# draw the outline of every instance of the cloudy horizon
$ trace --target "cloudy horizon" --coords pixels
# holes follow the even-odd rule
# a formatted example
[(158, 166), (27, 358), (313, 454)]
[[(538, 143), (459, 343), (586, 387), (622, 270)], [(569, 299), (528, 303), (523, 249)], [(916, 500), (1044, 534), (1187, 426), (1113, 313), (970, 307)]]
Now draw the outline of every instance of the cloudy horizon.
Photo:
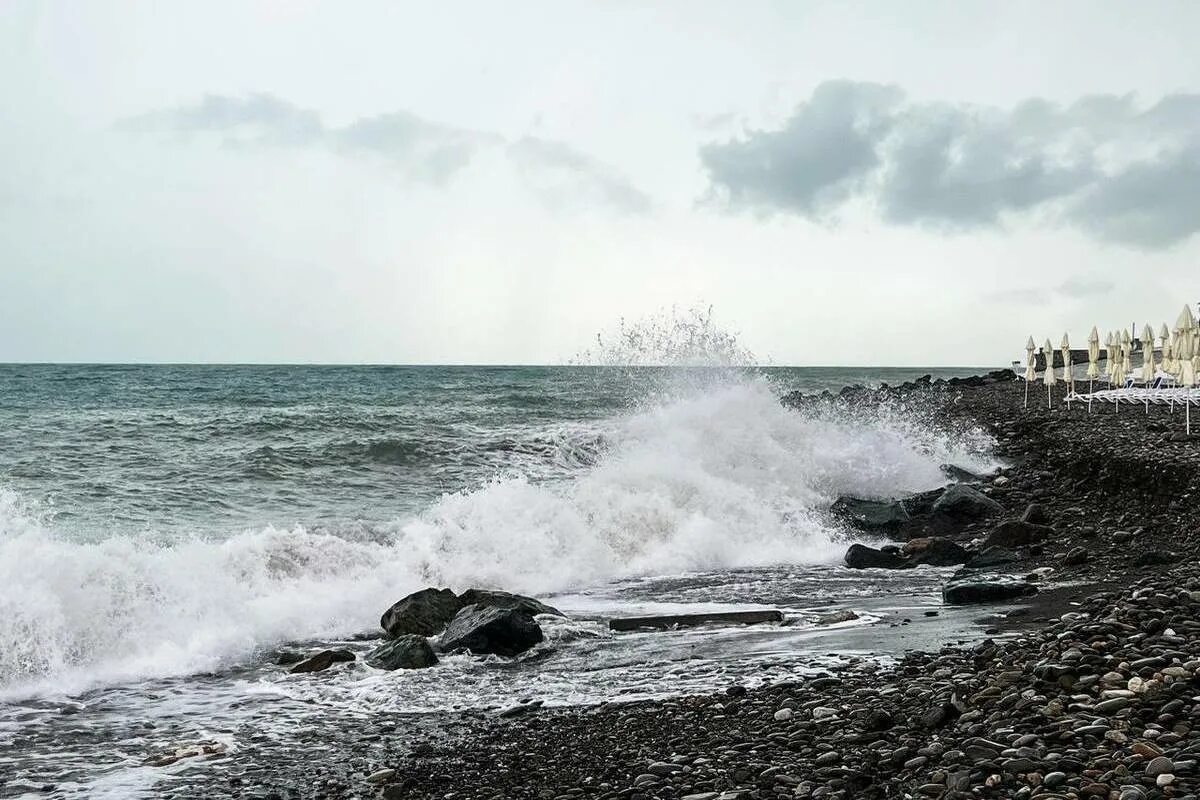
[(0, 17), (0, 262), (0, 361), (562, 364), (589, 348), (597, 332), (673, 308), (706, 308), (762, 361), (783, 365), (1000, 365), (1020, 356), (1024, 342), (1145, 321), (1170, 322), (1200, 291), (1200, 66), (1188, 33), (1200, 24), (1200, 6), (1181, 2), (1091, 4), (853, 3), (459, 3), (433, 8), (413, 4), (225, 3), (165, 8), (116, 2), (67, 7), (16, 1)]

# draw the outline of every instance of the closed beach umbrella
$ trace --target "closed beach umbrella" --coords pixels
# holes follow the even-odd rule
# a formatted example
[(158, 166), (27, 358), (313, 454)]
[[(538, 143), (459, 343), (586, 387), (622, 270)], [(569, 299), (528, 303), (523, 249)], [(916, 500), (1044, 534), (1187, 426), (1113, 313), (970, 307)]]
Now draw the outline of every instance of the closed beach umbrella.
[(1192, 387), (1196, 385), (1196, 371), (1193, 359), (1196, 355), (1194, 330), (1197, 324), (1189, 306), (1185, 306), (1176, 323), (1176, 350), (1175, 355), (1179, 362), (1180, 369), (1179, 374), (1181, 384), (1186, 387)]
[(1161, 368), (1164, 373), (1173, 374), (1174, 370), (1172, 350), (1171, 331), (1165, 323), (1160, 328), (1159, 335), (1162, 341), (1161, 364)]
[(1154, 344), (1155, 335), (1153, 326), (1149, 324), (1144, 326), (1141, 337), (1143, 356), (1142, 374), (1141, 375), (1143, 382), (1149, 384), (1153, 382), (1155, 375)]
[(1043, 381), (1047, 388), (1047, 392), (1048, 408), (1052, 408), (1051, 389), (1056, 382), (1055, 373), (1053, 366), (1054, 350), (1049, 339), (1047, 338), (1042, 349), (1043, 355), (1045, 359), (1045, 368), (1043, 374)]
[(1060, 343), (1060, 350), (1062, 354), (1063, 362), (1063, 372), (1062, 377), (1065, 383), (1069, 385), (1073, 385), (1073, 376), (1071, 360), (1071, 352), (1068, 335), (1065, 331)]
[(1115, 338), (1113, 332), (1109, 331), (1106, 336), (1105, 343), (1106, 351), (1105, 374), (1108, 378), (1111, 386), (1113, 381), (1114, 371), (1116, 367), (1115, 348)]
[(1027, 340), (1025, 348), (1027, 354), (1026, 361), (1026, 368), (1024, 376), (1025, 385), (1024, 398), (1024, 407), (1028, 409), (1029, 384), (1036, 380), (1036, 345), (1031, 335)]
[(1121, 340), (1121, 350), (1122, 354), (1121, 365), (1121, 375), (1122, 383), (1127, 379), (1132, 370), (1131, 352), (1132, 350), (1132, 340), (1128, 330), (1123, 330)]
[(1088, 339), (1088, 366), (1086, 374), (1090, 382), (1100, 375), (1098, 364), (1100, 339), (1098, 330), (1094, 325)]

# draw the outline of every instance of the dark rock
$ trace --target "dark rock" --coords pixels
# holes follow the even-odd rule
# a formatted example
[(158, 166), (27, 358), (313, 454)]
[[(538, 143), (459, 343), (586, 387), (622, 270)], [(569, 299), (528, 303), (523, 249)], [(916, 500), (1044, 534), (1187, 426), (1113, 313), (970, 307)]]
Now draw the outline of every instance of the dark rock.
[(973, 521), (1001, 512), (1002, 508), (999, 503), (971, 487), (963, 484), (956, 484), (947, 488), (932, 506), (931, 513), (936, 520), (949, 523), (960, 523)]
[(960, 545), (947, 538), (934, 536), (912, 539), (903, 546), (902, 553), (914, 563), (936, 566), (951, 566), (965, 563), (970, 557), (969, 552)]
[(478, 589), (469, 589), (458, 596), (460, 603), (464, 606), (473, 604), (481, 607), (514, 608), (522, 611), (532, 616), (543, 614), (558, 616), (565, 616), (561, 611), (540, 601), (530, 597), (501, 591)]
[(1089, 559), (1089, 552), (1081, 546), (1077, 546), (1068, 551), (1062, 561), (1063, 565), (1068, 566), (1073, 566), (1086, 563)]
[(406, 596), (386, 610), (381, 618), (381, 627), (392, 637), (410, 634), (425, 636), (436, 635), (445, 628), (464, 605), (451, 589), (426, 588)]
[(1024, 547), (1054, 537), (1055, 529), (1043, 525), (1035, 524), (1019, 520), (1006, 520), (995, 527), (984, 541), (984, 547), (1000, 547), (1007, 548)]
[(337, 650), (324, 650), (296, 664), (290, 669), (290, 673), (308, 673), (322, 671), (330, 667), (335, 663), (352, 662), (356, 660), (355, 654), (347, 650), (339, 649)]
[(957, 465), (947, 463), (940, 465), (940, 469), (943, 474), (952, 480), (961, 483), (978, 483), (984, 480), (985, 476), (971, 471)]
[(674, 615), (663, 615), (615, 618), (609, 620), (609, 629), (616, 631), (627, 631), (645, 628), (667, 629), (681, 627), (690, 627), (715, 622), (742, 624), (757, 624), (767, 622), (781, 622), (784, 614), (776, 609), (761, 610), (701, 613)]
[(998, 602), (1023, 597), (1037, 593), (1037, 588), (1023, 581), (1009, 579), (977, 580), (966, 579), (949, 583), (943, 589), (943, 601), (949, 604), (958, 605)]
[(304, 654), (296, 651), (286, 650), (277, 650), (273, 657), (274, 663), (281, 666), (292, 665), (304, 660)]
[(381, 645), (366, 656), (365, 660), (368, 665), (382, 670), (410, 669), (425, 668), (437, 664), (438, 660), (432, 648), (424, 637), (413, 634), (404, 634)]
[(1008, 549), (997, 546), (986, 547), (986, 548), (972, 556), (964, 565), (965, 569), (976, 570), (987, 570), (1013, 563), (1019, 560), (1018, 554)]
[(899, 501), (906, 512), (912, 517), (927, 516), (932, 512), (935, 503), (945, 491), (943, 487), (911, 495)]
[(846, 496), (841, 496), (831, 506), (831, 512), (850, 523), (855, 527), (867, 531), (894, 531), (909, 521), (910, 517), (901, 501), (891, 500), (870, 500)]
[(544, 640), (541, 628), (531, 615), (517, 608), (480, 607), (472, 604), (462, 608), (450, 623), (441, 638), (440, 646), (443, 651), (465, 649), (475, 654), (494, 654), (504, 656), (517, 656)]
[(1133, 562), (1134, 566), (1148, 566), (1170, 564), (1175, 563), (1179, 558), (1177, 554), (1171, 551), (1160, 549), (1151, 549), (1142, 552), (1136, 556)]
[(1047, 511), (1043, 505), (1038, 503), (1030, 503), (1025, 509), (1021, 516), (1021, 521), (1038, 525), (1048, 525), (1051, 520)]
[(855, 543), (850, 546), (845, 555), (844, 559), (847, 566), (856, 569), (873, 568), (896, 569), (902, 569), (914, 566), (909, 560), (894, 552), (879, 550), (861, 544)]

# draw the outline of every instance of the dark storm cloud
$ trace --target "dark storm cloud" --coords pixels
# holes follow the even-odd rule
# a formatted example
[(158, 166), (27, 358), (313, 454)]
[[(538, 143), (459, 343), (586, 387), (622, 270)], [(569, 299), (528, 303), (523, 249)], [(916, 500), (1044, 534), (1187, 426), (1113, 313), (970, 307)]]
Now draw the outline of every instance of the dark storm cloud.
[(589, 199), (624, 212), (644, 212), (650, 208), (649, 198), (612, 167), (561, 142), (529, 137), (510, 142), (500, 135), (435, 123), (405, 110), (356, 119), (345, 126), (327, 126), (317, 112), (299, 107), (267, 93), (240, 97), (207, 95), (197, 104), (154, 111), (121, 121), (118, 126), (126, 130), (187, 135), (207, 134), (220, 135), (227, 146), (322, 147), (349, 156), (382, 158), (413, 177), (440, 184), (467, 166), (476, 153), (489, 148), (503, 153), (535, 192), (543, 195), (550, 190), (571, 194), (576, 202)]
[(1200, 230), (1200, 95), (1171, 94), (1149, 108), (1140, 108), (1132, 96), (1093, 95), (1064, 107), (1035, 97), (1008, 109), (965, 104), (920, 103), (907, 100), (899, 89), (875, 84), (838, 81), (821, 84), (779, 129), (749, 131), (734, 140), (706, 145), (699, 151), (715, 196), (732, 208), (787, 212), (815, 219), (833, 216), (847, 201), (867, 201), (889, 222), (953, 230), (1000, 227), (1009, 216), (1032, 213), (1051, 223), (1073, 226), (1097, 238), (1148, 248), (1166, 247)]

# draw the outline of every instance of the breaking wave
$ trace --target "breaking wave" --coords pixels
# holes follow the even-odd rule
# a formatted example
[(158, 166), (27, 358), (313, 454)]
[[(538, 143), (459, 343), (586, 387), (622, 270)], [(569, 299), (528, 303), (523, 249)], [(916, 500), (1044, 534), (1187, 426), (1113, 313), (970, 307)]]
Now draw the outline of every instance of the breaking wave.
[[(281, 641), (339, 636), (374, 628), (381, 610), (403, 594), (424, 585), (484, 585), (531, 593), (561, 592), (628, 576), (773, 564), (833, 562), (842, 552), (822, 510), (840, 493), (885, 497), (941, 484), (940, 465), (949, 461), (979, 469), (988, 464), (984, 437), (941, 436), (915, 419), (884, 411), (861, 417), (805, 415), (780, 406), (778, 390), (762, 377), (743, 376), (676, 393), (595, 425), (596, 448), (585, 458), (566, 453), (570, 477), (541, 482), (520, 476), (498, 477), (469, 491), (445, 495), (411, 518), (395, 520), (369, 537), (348, 537), (301, 527), (246, 531), (219, 542), (201, 538), (158, 545), (126, 535), (95, 535), (85, 543), (57, 529), (52, 514), (18, 494), (0, 489), (0, 697), (77, 691), (89, 685), (218, 669)], [(371, 457), (403, 459), (407, 449), (387, 441)]]

